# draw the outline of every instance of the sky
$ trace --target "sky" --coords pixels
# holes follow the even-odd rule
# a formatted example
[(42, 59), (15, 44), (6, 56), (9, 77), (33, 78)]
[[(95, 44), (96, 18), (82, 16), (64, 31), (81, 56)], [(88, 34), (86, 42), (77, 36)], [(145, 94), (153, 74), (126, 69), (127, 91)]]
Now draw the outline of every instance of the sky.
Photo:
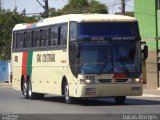
[[(23, 12), (21, 11), (25, 8), (26, 9), (26, 13), (39, 13), (44, 11), (44, 9), (38, 4), (37, 0), (1, 0), (3, 4), (2, 5), (3, 8), (5, 9), (9, 9), (13, 10), (15, 7), (16, 6), (17, 6), (18, 12)], [(98, 1), (107, 4), (105, 5), (110, 5), (109, 8), (109, 14), (114, 14), (115, 12), (119, 12), (120, 10), (120, 4), (119, 5), (115, 5), (115, 3), (119, 1), (120, 2), (120, 0), (99, 0)], [(68, 0), (48, 0), (49, 2), (49, 7), (52, 8), (61, 9), (66, 3), (67, 5)], [(134, 9), (133, 0), (125, 0), (129, 2), (126, 2), (126, 11), (133, 11)], [(39, 0), (43, 5), (44, 5), (44, 0)]]

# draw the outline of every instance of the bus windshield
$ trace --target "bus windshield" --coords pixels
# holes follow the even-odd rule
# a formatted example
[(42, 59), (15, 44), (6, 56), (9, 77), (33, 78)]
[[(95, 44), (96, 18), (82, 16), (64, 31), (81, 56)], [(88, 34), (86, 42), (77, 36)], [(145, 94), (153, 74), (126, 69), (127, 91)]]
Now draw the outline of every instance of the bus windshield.
[[(103, 67), (103, 66), (105, 67), (103, 71), (102, 69), (103, 72), (107, 73), (111, 72), (112, 66), (110, 58), (111, 54), (111, 49), (110, 45), (106, 44), (82, 44), (82, 48), (81, 59), (82, 60), (81, 63), (82, 63), (81, 68), (81, 72), (82, 74), (87, 73), (89, 74), (90, 73), (98, 74), (101, 70)], [(108, 65), (105, 65), (105, 63), (106, 61), (107, 62), (106, 64)]]
[(130, 73), (141, 72), (140, 67), (140, 57), (138, 53), (139, 53), (140, 48), (138, 47), (139, 42), (135, 41), (114, 41), (113, 44), (113, 62), (114, 66), (113, 71), (115, 73)]
[[(79, 41), (81, 44), (81, 55), (80, 62), (81, 66), (80, 71), (83, 74), (102, 74), (127, 73), (140, 73), (141, 71), (141, 61), (139, 54), (140, 50), (139, 46), (139, 41), (135, 39), (139, 37), (138, 24), (137, 22), (117, 22), (113, 23), (79, 23), (78, 28), (78, 37)], [(132, 36), (134, 39), (131, 40)]]
[(81, 39), (85, 38), (100, 37), (108, 38), (121, 37), (139, 37), (139, 33), (138, 24), (137, 22), (112, 22), (114, 23), (108, 22), (110, 23), (79, 23), (78, 26), (78, 38)]
[(140, 72), (140, 68), (139, 63), (140, 59), (138, 59), (138, 47), (136, 46), (136, 42), (118, 41), (112, 43), (112, 45), (106, 44), (99, 44), (101, 43), (95, 44), (87, 44), (85, 43), (81, 45), (82, 50), (81, 55), (81, 73), (84, 74), (104, 74), (108, 73), (112, 74), (117, 73), (135, 73)]

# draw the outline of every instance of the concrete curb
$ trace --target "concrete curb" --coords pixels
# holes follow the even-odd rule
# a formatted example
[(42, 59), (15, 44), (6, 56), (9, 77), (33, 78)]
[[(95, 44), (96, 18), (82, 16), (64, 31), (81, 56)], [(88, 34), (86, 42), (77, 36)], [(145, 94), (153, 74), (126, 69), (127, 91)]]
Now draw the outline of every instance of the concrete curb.
[(156, 89), (144, 89), (143, 91), (143, 95), (141, 96), (146, 97), (160, 97), (160, 89), (158, 88)]
[(11, 88), (12, 87), (12, 83), (0, 83), (0, 87), (10, 87)]
[(142, 97), (160, 97), (160, 95), (148, 94), (143, 94)]

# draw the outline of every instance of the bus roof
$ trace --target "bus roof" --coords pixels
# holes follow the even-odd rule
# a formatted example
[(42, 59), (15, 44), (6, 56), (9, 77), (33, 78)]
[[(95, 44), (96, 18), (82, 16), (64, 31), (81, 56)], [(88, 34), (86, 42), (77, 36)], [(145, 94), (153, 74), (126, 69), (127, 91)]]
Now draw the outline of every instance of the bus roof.
[(120, 15), (116, 15), (102, 14), (67, 14), (69, 15), (64, 15), (60, 16), (47, 18), (39, 21), (40, 22), (32, 23), (26, 23), (14, 25), (16, 26), (12, 29), (15, 31), (18, 30), (27, 29), (31, 29), (33, 28), (45, 26), (54, 24), (63, 23), (71, 21), (74, 21), (79, 23), (84, 22), (121, 22), (125, 21), (127, 22), (132, 21), (130, 22), (136, 21), (136, 19), (132, 17)]

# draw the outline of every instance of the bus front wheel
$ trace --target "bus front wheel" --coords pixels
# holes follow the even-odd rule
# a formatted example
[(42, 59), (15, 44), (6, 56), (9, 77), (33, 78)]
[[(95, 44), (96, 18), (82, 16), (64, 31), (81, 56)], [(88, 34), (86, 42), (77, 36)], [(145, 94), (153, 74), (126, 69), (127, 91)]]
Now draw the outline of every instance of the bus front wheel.
[(73, 102), (73, 98), (69, 96), (69, 86), (67, 82), (66, 82), (64, 87), (65, 97), (65, 101), (67, 104), (71, 104)]
[(117, 105), (121, 105), (124, 104), (125, 100), (126, 100), (126, 96), (117, 96), (119, 97), (115, 97), (115, 101)]

